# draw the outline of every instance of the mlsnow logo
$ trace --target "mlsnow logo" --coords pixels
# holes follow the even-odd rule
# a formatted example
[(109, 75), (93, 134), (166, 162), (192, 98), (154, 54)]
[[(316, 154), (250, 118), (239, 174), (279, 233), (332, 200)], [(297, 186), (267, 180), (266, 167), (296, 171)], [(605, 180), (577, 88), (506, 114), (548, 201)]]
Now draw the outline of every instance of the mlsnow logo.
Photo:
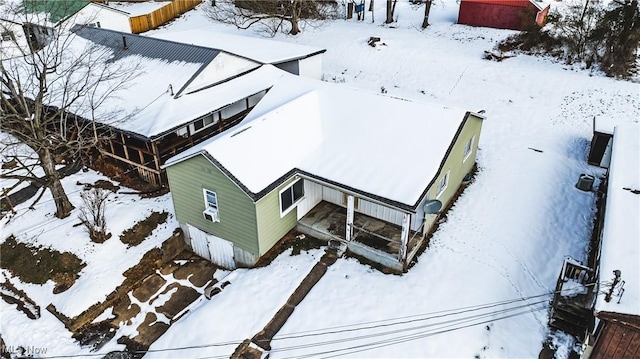
[(47, 352), (47, 347), (25, 346), (6, 346), (4, 345), (0, 347), (0, 354), (13, 354), (18, 356), (16, 357), (31, 357), (39, 355), (45, 355)]

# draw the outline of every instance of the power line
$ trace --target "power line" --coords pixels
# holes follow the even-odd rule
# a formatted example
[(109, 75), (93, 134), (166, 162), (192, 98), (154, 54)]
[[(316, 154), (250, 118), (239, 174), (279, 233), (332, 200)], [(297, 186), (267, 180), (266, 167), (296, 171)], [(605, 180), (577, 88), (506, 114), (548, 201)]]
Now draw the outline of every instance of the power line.
[[(323, 358), (331, 358), (343, 355), (347, 355), (379, 348), (402, 343), (427, 337), (454, 331), (464, 329), (475, 326), (485, 324), (518, 316), (546, 309), (544, 306), (538, 308), (519, 312), (479, 322), (468, 324), (461, 326), (457, 326), (435, 331), (427, 331), (410, 336), (402, 336), (395, 338), (358, 345), (350, 347), (320, 352), (311, 353), (301, 356), (299, 355), (285, 358), (285, 359), (296, 358), (300, 359), (318, 356), (328, 354), (334, 354)], [(340, 353), (340, 352), (350, 350), (349, 352)]]
[[(454, 325), (469, 322), (487, 317), (491, 317), (529, 307), (546, 302), (546, 300), (528, 304), (526, 304), (514, 307), (463, 317), (451, 319), (434, 323), (429, 323), (417, 326), (396, 329), (357, 336), (304, 344), (277, 349), (270, 351), (270, 353), (274, 353), (284, 351), (309, 348), (319, 346), (333, 345), (341, 343), (360, 340), (380, 337), (414, 331), (416, 330), (434, 327), (441, 327), (445, 328)], [(381, 328), (379, 327), (370, 327), (368, 328), (363, 328), (363, 330)], [(326, 335), (336, 333), (323, 333), (314, 336)], [(434, 318), (428, 317), (420, 320), (426, 321)], [(390, 324), (395, 325), (406, 324), (404, 322)], [(527, 310), (529, 313), (531, 310)]]
[[(312, 356), (336, 353), (341, 351), (350, 350), (355, 351), (334, 355), (329, 357), (369, 350), (457, 330), (529, 313), (533, 313), (548, 308), (544, 306), (532, 308), (534, 306), (548, 301), (546, 300), (529, 303), (525, 301), (532, 299), (581, 288), (580, 287), (571, 288), (524, 297), (483, 304), (433, 312), (374, 321), (304, 331), (277, 336), (273, 340), (295, 339), (305, 337), (310, 337), (380, 328), (447, 317), (518, 302), (526, 302), (522, 305), (446, 320), (434, 323), (367, 334), (354, 337), (308, 343), (272, 350), (271, 353), (284, 352), (293, 350), (310, 348), (398, 334), (429, 328), (421, 332), (394, 337), (368, 344), (364, 344), (345, 348), (315, 353), (306, 356)], [(158, 352), (169, 352), (235, 345), (241, 344), (243, 340), (231, 341), (169, 348), (151, 349), (144, 351), (131, 351), (130, 354), (142, 354)], [(91, 353), (89, 354), (81, 354), (41, 357), (47, 359), (104, 356), (105, 354)], [(204, 359), (226, 358), (230, 355), (215, 355), (200, 357)], [(479, 322), (474, 321), (497, 315), (501, 316)], [(519, 312), (506, 315), (504, 314), (526, 308), (531, 308)], [(296, 358), (304, 358), (297, 355)], [(472, 322), (471, 324), (459, 325)]]
[[(347, 325), (315, 330), (311, 330), (289, 335), (286, 334), (273, 336), (273, 340), (292, 339), (302, 337), (315, 335), (314, 333), (318, 331), (323, 331), (322, 334), (332, 334), (372, 328), (381, 327), (399, 324), (406, 324), (426, 320), (422, 317), (429, 315), (426, 319), (432, 319), (470, 312), (499, 306), (541, 297), (550, 295), (551, 293), (538, 294), (540, 295), (530, 296), (522, 299), (520, 298), (508, 300), (492, 303), (458, 308), (433, 312), (395, 318), (391, 320), (407, 320), (395, 323), (386, 323), (390, 319), (358, 323), (357, 325)], [(361, 325), (369, 325), (371, 324), (380, 324), (370, 326), (358, 327)], [(338, 329), (333, 331), (326, 331), (326, 330)]]

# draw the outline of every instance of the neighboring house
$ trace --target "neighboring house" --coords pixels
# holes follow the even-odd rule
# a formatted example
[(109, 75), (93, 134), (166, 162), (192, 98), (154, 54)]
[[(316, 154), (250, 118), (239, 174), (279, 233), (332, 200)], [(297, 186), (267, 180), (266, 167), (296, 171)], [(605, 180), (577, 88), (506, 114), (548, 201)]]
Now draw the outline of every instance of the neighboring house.
[(619, 125), (615, 127), (611, 162), (608, 174), (607, 194), (604, 213), (604, 221), (600, 234), (599, 277), (594, 312), (596, 323), (594, 331), (587, 336), (587, 348), (584, 357), (598, 359), (603, 358), (640, 358), (640, 123)]
[(322, 66), (325, 49), (270, 40), (220, 33), (212, 34), (208, 31), (198, 30), (183, 31), (152, 34), (152, 36), (169, 40), (188, 43), (201, 46), (224, 49), (235, 54), (249, 58), (264, 64), (271, 64), (290, 73), (310, 78), (321, 79), (323, 74)]
[(123, 32), (134, 33), (141, 33), (155, 28), (173, 19), (200, 4), (203, 0), (174, 0), (170, 1), (95, 1), (87, 4), (75, 13), (65, 18), (61, 23), (64, 28), (71, 28), (75, 25), (86, 25), (104, 28)]
[(462, 110), (396, 98), (287, 74), (274, 86), (240, 125), (166, 161), (166, 167), (177, 219), (195, 252), (225, 267), (252, 266), (293, 228), (327, 240), (334, 239), (346, 244), (351, 251), (398, 271), (405, 271), (438, 217), (431, 205), (435, 203), (449, 204), (474, 166), (483, 116)]
[[(82, 27), (76, 30), (79, 37), (113, 50), (113, 60), (125, 63), (134, 57), (144, 73), (128, 85), (127, 89), (105, 102), (99, 110), (108, 112), (118, 108), (131, 117), (125, 121), (109, 125), (108, 128), (112, 135), (110, 141), (100, 148), (101, 154), (135, 170), (146, 181), (156, 185), (165, 185), (165, 174), (161, 166), (166, 159), (240, 122), (251, 108), (255, 106), (268, 90), (285, 72), (272, 66), (220, 49), (204, 47), (92, 27)], [(317, 49), (302, 47), (302, 53)]]
[(90, 2), (74, 14), (72, 14), (60, 22), (60, 28), (69, 29), (76, 25), (85, 25), (95, 27), (100, 27), (117, 31), (131, 33), (131, 27), (129, 19), (130, 15), (128, 12), (100, 3)]
[(547, 15), (550, 7), (546, 2), (534, 0), (461, 0), (459, 10), (458, 19), (458, 23), (468, 25), (475, 26), (517, 30), (524, 30), (534, 25), (542, 26), (545, 24)]
[(552, 304), (550, 325), (575, 336), (583, 342), (583, 358), (640, 358), (640, 123), (626, 123), (614, 127), (608, 174), (599, 189), (605, 196), (600, 202), (599, 217), (594, 230), (597, 239), (591, 246), (589, 263), (584, 264), (568, 259), (563, 266)]
[(47, 44), (48, 40), (54, 33), (53, 28), (28, 22), (21, 23), (6, 19), (0, 19), (0, 59), (7, 59), (22, 56), (39, 50)]

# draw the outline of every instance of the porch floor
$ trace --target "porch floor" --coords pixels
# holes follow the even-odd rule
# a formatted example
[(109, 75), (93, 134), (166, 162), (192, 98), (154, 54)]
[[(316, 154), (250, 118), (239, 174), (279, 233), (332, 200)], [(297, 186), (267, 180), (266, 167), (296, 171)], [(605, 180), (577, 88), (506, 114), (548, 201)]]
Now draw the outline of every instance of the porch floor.
[[(354, 229), (354, 233), (352, 240), (387, 253), (397, 255), (399, 252), (401, 234), (402, 230), (400, 226), (356, 212), (354, 214), (354, 227), (363, 228), (363, 230)], [(313, 231), (325, 234), (334, 239), (345, 240), (346, 224), (346, 208), (324, 201), (322, 201), (317, 205), (302, 218), (298, 221), (299, 225), (312, 229)], [(411, 231), (409, 237), (411, 240), (408, 246), (408, 252), (420, 241), (421, 235), (414, 236), (415, 232)]]

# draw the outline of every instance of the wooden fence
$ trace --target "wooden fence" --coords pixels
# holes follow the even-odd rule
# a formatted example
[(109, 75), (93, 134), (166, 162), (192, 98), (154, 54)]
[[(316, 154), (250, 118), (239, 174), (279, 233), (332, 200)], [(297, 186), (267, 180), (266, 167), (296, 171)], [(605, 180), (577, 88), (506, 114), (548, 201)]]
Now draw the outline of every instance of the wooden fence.
[(202, 2), (202, 0), (173, 0), (172, 2), (150, 13), (129, 18), (132, 33), (137, 34), (156, 28), (165, 23), (177, 17), (183, 13), (194, 8)]

